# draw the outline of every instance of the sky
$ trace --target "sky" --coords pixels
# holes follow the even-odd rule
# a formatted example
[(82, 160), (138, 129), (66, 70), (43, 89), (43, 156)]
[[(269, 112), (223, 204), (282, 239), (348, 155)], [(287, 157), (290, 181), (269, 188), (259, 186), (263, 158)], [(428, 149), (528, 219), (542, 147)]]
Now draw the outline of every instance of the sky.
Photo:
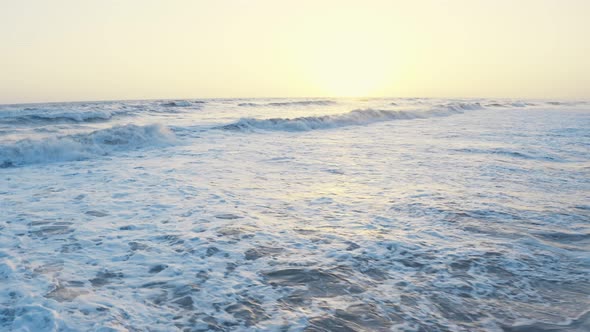
[(59, 0), (0, 0), (0, 103), (175, 98), (277, 97), (482, 97), (590, 99), (590, 0), (484, 0), (426, 1), (367, 0), (357, 1), (334, 0)]

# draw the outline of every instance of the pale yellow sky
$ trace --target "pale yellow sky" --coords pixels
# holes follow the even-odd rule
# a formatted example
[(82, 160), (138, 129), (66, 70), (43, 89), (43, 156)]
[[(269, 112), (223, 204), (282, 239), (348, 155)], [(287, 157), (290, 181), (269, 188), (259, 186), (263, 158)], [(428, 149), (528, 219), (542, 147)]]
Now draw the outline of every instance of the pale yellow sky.
[(0, 103), (51, 101), (175, 98), (248, 97), (376, 96), (559, 98), (590, 98), (590, 0), (490, 0), (422, 1), (368, 0), (361, 1), (327, 0), (306, 1), (248, 0), (0, 0)]

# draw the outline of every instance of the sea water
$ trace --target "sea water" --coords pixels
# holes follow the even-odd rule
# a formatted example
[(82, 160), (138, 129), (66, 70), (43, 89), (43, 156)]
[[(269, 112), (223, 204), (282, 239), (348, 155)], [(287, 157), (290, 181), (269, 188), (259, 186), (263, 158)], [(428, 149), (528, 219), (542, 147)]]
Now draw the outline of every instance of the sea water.
[(583, 101), (465, 99), (405, 99), (236, 99), (133, 101), (15, 105), (0, 106), (0, 330), (15, 331), (453, 331), (590, 331), (590, 103)]

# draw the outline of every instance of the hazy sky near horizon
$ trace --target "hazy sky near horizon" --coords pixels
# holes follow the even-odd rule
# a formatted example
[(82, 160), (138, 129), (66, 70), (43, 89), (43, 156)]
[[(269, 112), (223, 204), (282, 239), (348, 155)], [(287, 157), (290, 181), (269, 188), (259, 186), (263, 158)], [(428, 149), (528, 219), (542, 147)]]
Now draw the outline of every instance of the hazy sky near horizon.
[(83, 100), (232, 97), (298, 97), (333, 96), (571, 98), (590, 98), (590, 0), (499, 0), (411, 1), (377, 0), (351, 1), (340, 0), (290, 1), (265, 0), (0, 0), (0, 103)]

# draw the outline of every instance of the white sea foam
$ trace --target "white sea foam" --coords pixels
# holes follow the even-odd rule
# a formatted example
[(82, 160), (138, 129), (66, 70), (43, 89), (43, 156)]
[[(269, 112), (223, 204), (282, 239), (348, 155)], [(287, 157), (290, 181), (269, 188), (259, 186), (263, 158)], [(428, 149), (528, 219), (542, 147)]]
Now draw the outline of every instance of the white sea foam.
[(28, 332), (38, 331), (41, 332), (47, 332), (58, 331), (60, 328), (60, 320), (57, 314), (52, 310), (40, 305), (29, 305), (15, 308), (15, 317), (11, 327), (11, 331)]
[[(0, 331), (324, 331), (513, 331), (584, 330), (590, 320), (590, 240), (588, 192), (590, 105), (549, 104), (544, 101), (411, 99), (340, 99), (332, 105), (286, 106), (281, 104), (309, 99), (223, 99), (190, 106), (163, 106), (166, 100), (30, 106), (52, 112), (126, 111), (101, 121), (0, 122), (0, 185)], [(210, 128), (227, 123), (230, 130), (264, 130), (264, 134), (244, 134)], [(22, 106), (0, 106), (0, 111), (24, 110)], [(260, 106), (239, 107), (246, 101)], [(370, 125), (382, 121), (395, 121), (389, 124)]]
[(82, 160), (98, 156), (108, 155), (114, 152), (135, 149), (143, 147), (168, 145), (174, 142), (174, 136), (168, 128), (158, 125), (139, 126), (135, 125), (125, 125), (94, 131), (89, 133), (50, 137), (46, 139), (38, 140), (26, 139), (10, 144), (0, 146), (0, 165), (7, 167), (19, 165), (63, 161)]
[(0, 280), (4, 279), (8, 279), (13, 277), (13, 274), (15, 270), (16, 269), (14, 264), (9, 260), (5, 258), (3, 258), (3, 259), (0, 263)]

